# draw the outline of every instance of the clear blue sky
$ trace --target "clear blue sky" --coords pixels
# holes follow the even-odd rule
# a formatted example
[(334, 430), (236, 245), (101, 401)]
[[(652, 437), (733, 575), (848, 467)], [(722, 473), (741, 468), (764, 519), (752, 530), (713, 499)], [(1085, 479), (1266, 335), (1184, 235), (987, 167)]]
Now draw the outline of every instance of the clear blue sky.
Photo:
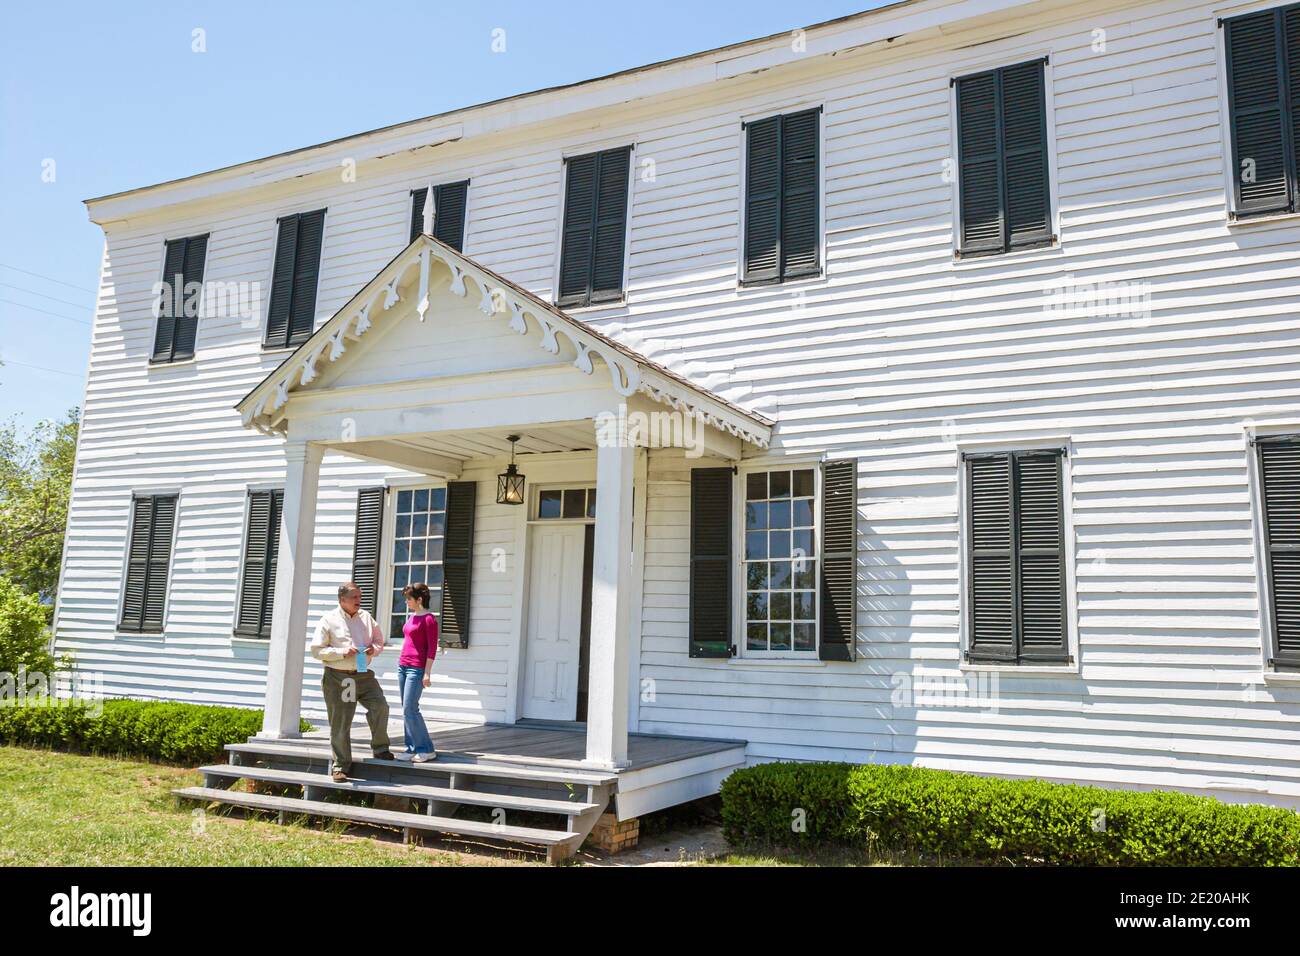
[[(566, 83), (833, 18), (881, 4), (880, 0), (755, 0), (745, 5), (694, 0), (447, 3), (443, 2), (227, 2), (117, 3), (6, 3), (0, 17), (0, 74), (3, 78), (3, 123), (0, 132), (0, 347), (0, 417), (27, 426), (81, 404), (102, 236), (86, 216), (83, 199), (167, 180), (503, 96)], [(492, 33), (505, 29), (506, 53), (492, 53)], [(206, 53), (192, 51), (194, 29), (205, 30)]]

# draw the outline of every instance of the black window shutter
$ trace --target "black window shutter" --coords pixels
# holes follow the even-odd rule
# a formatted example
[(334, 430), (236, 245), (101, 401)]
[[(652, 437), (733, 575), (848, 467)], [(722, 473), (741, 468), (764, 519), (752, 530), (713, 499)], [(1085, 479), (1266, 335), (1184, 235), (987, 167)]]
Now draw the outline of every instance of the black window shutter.
[(149, 540), (152, 521), (153, 499), (149, 497), (138, 497), (133, 500), (133, 507), (126, 577), (120, 623), (120, 630), (139, 631), (142, 626), (150, 545)]
[(606, 151), (598, 155), (598, 167), (596, 217), (593, 229), (595, 239), (592, 260), (591, 303), (616, 301), (623, 296), (623, 275), (627, 216), (630, 152), (629, 147)]
[(969, 657), (973, 660), (1057, 664), (1068, 662), (1068, 633), (1066, 623), (1066, 583), (1062, 452), (1052, 450), (971, 456), (968, 460), (968, 505), (970, 513), (969, 595), (971, 630)]
[(819, 129), (820, 110), (809, 110), (782, 117), (781, 271), (783, 280), (816, 275), (820, 272), (818, 235), (819, 217)]
[(626, 234), (630, 146), (571, 158), (566, 163), (566, 188), (559, 285), (557, 304), (564, 307), (578, 307), (600, 302), (616, 301), (623, 296), (623, 268)]
[(132, 524), (120, 626), (120, 630), (138, 632), (162, 632), (177, 501), (176, 496), (156, 495), (136, 497), (133, 501)]
[(360, 587), (362, 592), (362, 605), (372, 616), (377, 613), (377, 597), (380, 561), (382, 552), (382, 525), (386, 489), (382, 487), (369, 487), (358, 490), (352, 569), (352, 581)]
[(596, 180), (598, 169), (597, 154), (570, 158), (566, 164), (566, 187), (559, 284), (558, 304), (562, 306), (582, 305), (589, 301), (591, 272), (590, 267), (594, 241), (593, 229), (596, 205)]
[(170, 293), (164, 300), (157, 321), (154, 346), (151, 358), (151, 362), (168, 362), (172, 360), (175, 338), (175, 314), (181, 310), (176, 306), (183, 301), (183, 269), (186, 239), (167, 241), (165, 248), (164, 266), (162, 281), (169, 289)]
[(1052, 240), (1043, 60), (1003, 68), (1000, 72), (1002, 106), (1003, 170), (1005, 181), (1007, 244), (1010, 249), (1046, 244)]
[(309, 338), (314, 330), (315, 308), (323, 234), (324, 209), (300, 215), (293, 284), (293, 293), (290, 317), (289, 345), (299, 344)]
[(423, 233), (423, 224), (424, 210), (428, 192), (428, 188), (421, 188), (412, 191), (412, 208), (408, 243), (413, 241)]
[(1054, 664), (1064, 663), (1068, 656), (1066, 621), (1066, 577), (1061, 453), (1055, 451), (1018, 453), (1015, 457), (1017, 522), (1020, 658), (1022, 662)]
[(298, 215), (285, 217), (279, 220), (266, 334), (264, 344), (269, 347), (284, 347), (288, 345), (289, 325), (294, 283), (293, 279), (298, 237)]
[(851, 661), (855, 659), (856, 643), (856, 577), (857, 555), (856, 519), (857, 511), (857, 463), (855, 459), (829, 461), (823, 468), (821, 610), (821, 631), (819, 643), (819, 658), (830, 661)]
[(470, 481), (448, 482), (443, 564), (443, 586), (439, 634), (439, 645), (445, 647), (468, 648), (469, 638), (474, 528), (477, 483)]
[(298, 345), (307, 340), (314, 330), (315, 307), (322, 245), (325, 209), (308, 213), (296, 214), (282, 218), (279, 224), (265, 343), (266, 347), (279, 348)]
[(1233, 175), (1237, 213), (1247, 215), (1290, 210), (1295, 202), (1295, 108), (1300, 82), (1295, 73), (1300, 67), (1300, 35), (1295, 9), (1264, 11), (1225, 20), (1225, 44), (1233, 154)]
[(242, 573), (239, 600), (239, 610), (235, 633), (245, 637), (269, 638), (270, 634), (283, 495), (283, 490), (250, 492), (246, 532), (244, 565)]
[(1036, 60), (957, 79), (959, 189), (961, 228), (959, 248), (962, 255), (990, 254), (1050, 243), (1052, 235), (1043, 60)]
[(1010, 455), (989, 455), (968, 458), (968, 505), (970, 517), (969, 595), (971, 628), (969, 654), (972, 660), (1014, 661), (1016, 656), (1016, 595), (1013, 558), (1014, 542), (1013, 526), (1014, 516), (1012, 460)]
[(1272, 665), (1281, 668), (1300, 668), (1300, 435), (1257, 441), (1261, 475), (1267, 566), (1272, 624)]
[(689, 656), (693, 658), (726, 658), (732, 655), (732, 630), (731, 626), (732, 596), (733, 473), (731, 467), (692, 468), (691, 475), (689, 639)]
[(746, 128), (747, 146), (746, 152), (745, 245), (743, 280), (749, 284), (780, 280), (781, 196), (781, 117), (776, 116), (749, 123)]
[(199, 308), (201, 299), (197, 297), (187, 306), (186, 287), (193, 283), (202, 285), (208, 235), (166, 241), (163, 280), (171, 289), (158, 318), (151, 362), (165, 363), (194, 357), (198, 318), (198, 314), (186, 314)]
[[(201, 293), (192, 302), (182, 298), (182, 304), (175, 318), (175, 335), (173, 351), (173, 359), (188, 359), (194, 356), (199, 315), (197, 311), (201, 306)], [(202, 287), (208, 236), (191, 237), (185, 241), (185, 250), (183, 264), (185, 286), (195, 283)]]
[(469, 180), (435, 186), (435, 208), (434, 237), (457, 251), (462, 251), (463, 247)]

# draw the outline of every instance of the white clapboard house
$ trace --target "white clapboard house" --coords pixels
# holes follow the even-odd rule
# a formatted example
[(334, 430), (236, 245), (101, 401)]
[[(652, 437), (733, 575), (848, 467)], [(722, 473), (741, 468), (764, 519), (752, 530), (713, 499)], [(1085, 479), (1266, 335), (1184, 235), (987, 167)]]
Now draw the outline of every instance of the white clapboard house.
[[(777, 759), (904, 763), (980, 773), (1216, 794), (1230, 800), (1300, 804), (1300, 4), (1229, 0), (909, 0), (862, 14), (559, 88), (516, 96), (87, 202), (106, 239), (55, 635), (110, 695), (266, 707), (265, 734), (234, 755), (247, 763), (316, 745), (296, 739), (299, 716), (323, 717), (318, 670), (305, 641), (341, 581), (356, 579), (382, 622), (399, 634), (404, 583), (431, 584), (443, 642), (424, 709), (449, 760), (504, 778), (503, 769), (590, 783), (588, 814), (613, 795), (620, 820), (713, 791), (735, 766)], [(397, 717), (394, 653), (378, 665)], [(197, 292), (156, 306), (161, 281)], [(437, 783), (472, 793), (470, 772)]]

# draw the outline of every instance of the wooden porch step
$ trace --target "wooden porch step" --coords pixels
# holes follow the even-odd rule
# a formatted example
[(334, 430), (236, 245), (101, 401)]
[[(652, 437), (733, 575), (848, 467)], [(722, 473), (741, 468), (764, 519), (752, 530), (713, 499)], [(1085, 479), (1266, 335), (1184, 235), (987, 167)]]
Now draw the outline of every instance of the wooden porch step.
[[(424, 763), (378, 760), (372, 757), (354, 757), (353, 764), (384, 768), (391, 770), (431, 773), (446, 773), (453, 772), (464, 775), (550, 783), (598, 786), (612, 785), (617, 782), (617, 775), (598, 771), (559, 768), (552, 770), (498, 763), (484, 763), (463, 758), (449, 757), (440, 753), (436, 760)], [(225, 745), (228, 752), (268, 758), (283, 757), (328, 761), (330, 757), (328, 743), (313, 748), (307, 742), (291, 744), (250, 742)]]
[(179, 798), (294, 814), (334, 818), (372, 825), (399, 828), (405, 831), (430, 831), (460, 836), (537, 845), (548, 848), (569, 846), (581, 838), (569, 832), (508, 825), (500, 825), (406, 812), (381, 810), (326, 802), (248, 793), (208, 787), (189, 787), (173, 791)]
[(365, 780), (350, 780), (345, 783), (336, 783), (327, 774), (227, 764), (199, 767), (205, 778), (249, 779), (263, 782), (431, 800), (439, 802), (475, 805), (495, 808), (572, 816), (599, 810), (602, 804), (575, 800), (571, 801), (486, 793), (419, 784)]

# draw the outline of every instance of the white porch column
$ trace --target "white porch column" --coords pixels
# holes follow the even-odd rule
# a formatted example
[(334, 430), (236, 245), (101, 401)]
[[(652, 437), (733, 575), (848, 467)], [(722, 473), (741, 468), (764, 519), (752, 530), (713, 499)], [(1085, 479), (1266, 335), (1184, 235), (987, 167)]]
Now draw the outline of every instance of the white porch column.
[(629, 693), (629, 617), (632, 600), (632, 511), (633, 481), (636, 447), (622, 441), (612, 445), (598, 444), (596, 478), (597, 499), (596, 504), (592, 579), (586, 762), (609, 770), (627, 765)]
[(263, 728), (259, 737), (280, 738), (300, 736), (299, 728), (310, 583), (319, 478), (324, 446), (301, 441), (290, 441), (285, 444), (286, 477), (280, 528)]

